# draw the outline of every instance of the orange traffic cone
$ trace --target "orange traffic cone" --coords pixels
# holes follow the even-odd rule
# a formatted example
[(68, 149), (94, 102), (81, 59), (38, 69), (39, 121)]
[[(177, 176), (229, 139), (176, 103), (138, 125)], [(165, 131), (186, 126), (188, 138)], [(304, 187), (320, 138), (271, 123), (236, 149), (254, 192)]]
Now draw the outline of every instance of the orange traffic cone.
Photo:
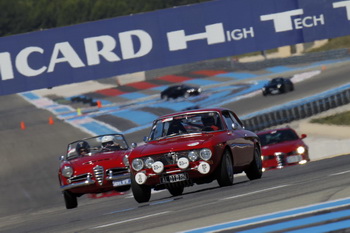
[(54, 122), (52, 117), (49, 117), (49, 124), (52, 125), (54, 124)]
[(24, 121), (21, 121), (20, 124), (21, 129), (23, 130), (27, 129), (26, 128)]
[(100, 100), (98, 100), (97, 103), (98, 108), (101, 108), (102, 106), (102, 104)]

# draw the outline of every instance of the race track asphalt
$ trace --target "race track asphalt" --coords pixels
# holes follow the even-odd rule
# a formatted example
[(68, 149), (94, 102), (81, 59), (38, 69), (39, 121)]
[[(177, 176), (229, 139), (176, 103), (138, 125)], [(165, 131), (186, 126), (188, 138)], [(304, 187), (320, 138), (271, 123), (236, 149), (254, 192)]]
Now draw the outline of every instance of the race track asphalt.
[[(59, 162), (59, 157), (64, 151), (68, 142), (87, 136), (84, 132), (56, 118), (47, 111), (39, 109), (26, 101), (18, 95), (0, 96), (0, 136), (1, 140), (0, 171), (0, 216), (10, 215), (20, 212), (29, 212), (35, 209), (43, 209), (47, 206), (51, 206), (56, 204), (62, 206), (63, 200), (58, 187), (57, 171)], [(53, 117), (53, 124), (49, 124), (49, 117)], [(20, 128), (23, 121), (25, 127)]]

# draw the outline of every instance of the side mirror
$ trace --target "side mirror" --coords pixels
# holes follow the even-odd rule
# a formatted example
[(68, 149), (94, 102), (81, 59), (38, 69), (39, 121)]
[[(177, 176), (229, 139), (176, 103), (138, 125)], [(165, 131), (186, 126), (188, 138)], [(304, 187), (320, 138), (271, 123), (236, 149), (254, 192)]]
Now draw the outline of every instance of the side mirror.
[(59, 158), (59, 161), (63, 161), (65, 156), (63, 155), (62, 154)]
[(143, 139), (143, 141), (147, 143), (149, 141), (149, 137), (145, 136)]
[(133, 142), (132, 144), (131, 142), (131, 146), (132, 148), (136, 148), (137, 147), (137, 143)]
[(232, 129), (235, 130), (237, 129), (237, 127), (235, 123), (232, 123)]
[(301, 139), (303, 139), (307, 137), (307, 134), (301, 134)]

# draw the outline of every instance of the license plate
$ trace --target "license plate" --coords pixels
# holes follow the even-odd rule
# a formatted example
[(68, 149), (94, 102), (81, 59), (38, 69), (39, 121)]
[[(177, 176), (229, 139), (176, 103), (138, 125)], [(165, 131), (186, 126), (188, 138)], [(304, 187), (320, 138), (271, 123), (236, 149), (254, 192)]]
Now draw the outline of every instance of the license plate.
[(117, 187), (122, 186), (129, 185), (131, 184), (131, 180), (129, 179), (125, 179), (123, 180), (115, 181), (111, 182), (113, 183), (113, 187)]
[(287, 159), (287, 163), (296, 163), (300, 161), (301, 161), (301, 156), (299, 155), (295, 155), (293, 156), (288, 156)]
[(162, 177), (162, 183), (174, 183), (188, 180), (188, 174), (186, 173), (178, 173), (180, 174), (175, 174), (167, 176)]

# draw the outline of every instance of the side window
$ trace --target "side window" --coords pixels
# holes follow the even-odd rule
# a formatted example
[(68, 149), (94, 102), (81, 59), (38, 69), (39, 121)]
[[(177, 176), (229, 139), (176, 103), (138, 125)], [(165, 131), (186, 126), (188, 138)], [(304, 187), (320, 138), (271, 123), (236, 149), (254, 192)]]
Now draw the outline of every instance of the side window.
[(238, 119), (236, 119), (236, 117), (230, 112), (226, 111), (222, 113), (224, 114), (223, 115), (226, 123), (229, 130), (242, 129), (242, 126)]
[(227, 126), (229, 130), (233, 130), (233, 127), (232, 126), (234, 122), (232, 120), (230, 116), (229, 112), (225, 112), (227, 111), (223, 112), (223, 116)]
[(234, 124), (236, 129), (242, 129), (243, 128), (239, 120), (240, 119), (237, 119), (235, 115), (233, 115), (230, 111), (230, 116)]

